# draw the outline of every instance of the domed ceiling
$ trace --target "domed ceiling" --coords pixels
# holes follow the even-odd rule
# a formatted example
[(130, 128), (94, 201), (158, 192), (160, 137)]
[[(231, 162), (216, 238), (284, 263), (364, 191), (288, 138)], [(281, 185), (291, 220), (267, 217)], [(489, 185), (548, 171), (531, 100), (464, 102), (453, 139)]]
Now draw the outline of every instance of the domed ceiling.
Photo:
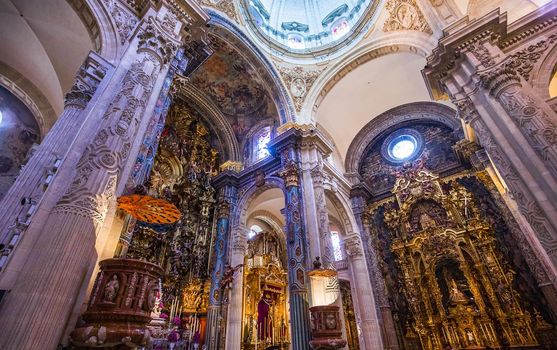
[(360, 34), (365, 32), (364, 28), (372, 23), (380, 0), (241, 0), (243, 12), (251, 28), (261, 40), (276, 50), (295, 57), (312, 57), (329, 54), (333, 50), (337, 51), (342, 46), (347, 46)]

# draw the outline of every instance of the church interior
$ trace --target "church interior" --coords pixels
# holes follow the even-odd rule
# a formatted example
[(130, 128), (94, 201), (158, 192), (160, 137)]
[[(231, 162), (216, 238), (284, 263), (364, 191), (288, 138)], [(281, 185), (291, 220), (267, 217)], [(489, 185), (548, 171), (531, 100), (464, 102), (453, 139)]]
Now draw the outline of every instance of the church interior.
[(557, 349), (557, 0), (1, 0), (0, 5), (0, 350), (106, 349), (175, 350), (546, 350)]

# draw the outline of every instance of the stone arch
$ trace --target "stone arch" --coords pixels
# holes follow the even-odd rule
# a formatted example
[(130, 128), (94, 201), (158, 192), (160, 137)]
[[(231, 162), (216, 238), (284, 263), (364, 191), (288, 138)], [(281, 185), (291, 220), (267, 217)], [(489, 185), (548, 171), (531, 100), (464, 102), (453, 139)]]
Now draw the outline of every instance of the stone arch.
[(390, 128), (396, 125), (403, 125), (401, 123), (430, 121), (442, 124), (447, 126), (453, 130), (462, 130), (461, 122), (457, 119), (455, 110), (445, 105), (433, 102), (416, 102), (402, 105), (389, 110), (374, 118), (360, 130), (350, 145), (347, 154), (345, 165), (347, 173), (357, 173), (361, 162), (366, 152), (376, 138), (380, 136)]
[(349, 73), (363, 64), (382, 56), (393, 54), (400, 52), (408, 52), (416, 54), (423, 57), (427, 57), (435, 44), (431, 37), (423, 33), (414, 33), (410, 36), (406, 33), (392, 33), (386, 35), (379, 40), (372, 41), (355, 51), (320, 75), (308, 93), (300, 115), (307, 116), (308, 120), (304, 120), (305, 123), (314, 123), (317, 110), (319, 106), (327, 94), (332, 90), (335, 85)]
[(47, 99), (37, 87), (22, 75), (10, 67), (0, 62), (0, 85), (5, 88), (22, 101), (33, 114), (37, 122), (41, 136), (43, 140), (48, 130), (54, 123), (57, 117), (51, 105)]
[(266, 191), (272, 189), (279, 189), (284, 191), (284, 185), (283, 181), (277, 178), (269, 177), (265, 177), (265, 184), (261, 186), (258, 186), (254, 183), (249, 184), (243, 193), (239, 196), (238, 201), (236, 205), (236, 211), (232, 217), (232, 227), (236, 227), (238, 226), (245, 225), (247, 221), (247, 212), (253, 200), (261, 194)]
[(96, 52), (104, 58), (113, 63), (117, 60), (119, 52), (122, 46), (118, 38), (118, 22), (114, 15), (115, 11), (116, 5), (109, 2), (104, 2), (100, 0), (67, 0), (76, 12), (85, 26), (93, 43)]
[(357, 231), (357, 226), (351, 210), (347, 200), (341, 194), (326, 186), (325, 191), (325, 196), (333, 205), (340, 217), (336, 218), (345, 235), (351, 234)]
[(550, 49), (534, 67), (532, 70), (531, 76), (529, 80), (533, 87), (543, 99), (550, 99), (549, 86), (554, 75), (557, 71), (557, 46), (554, 46), (555, 41), (552, 42), (549, 38), (546, 44)]
[(242, 153), (236, 137), (230, 124), (217, 106), (197, 89), (193, 86), (189, 84), (185, 84), (183, 88), (179, 92), (179, 96), (193, 103), (198, 110), (203, 112), (202, 115), (205, 120), (209, 125), (222, 146), (225, 153), (224, 161), (240, 162), (242, 159)]
[(296, 115), (293, 103), (277, 71), (274, 66), (248, 36), (239, 29), (237, 25), (218, 12), (208, 8), (207, 11), (211, 18), (210, 19), (208, 25), (212, 27), (212, 33), (224, 40), (236, 48), (239, 53), (241, 53), (248, 62), (255, 63), (261, 75), (268, 84), (267, 88), (269, 94), (275, 105), (278, 112), (281, 124), (296, 121)]

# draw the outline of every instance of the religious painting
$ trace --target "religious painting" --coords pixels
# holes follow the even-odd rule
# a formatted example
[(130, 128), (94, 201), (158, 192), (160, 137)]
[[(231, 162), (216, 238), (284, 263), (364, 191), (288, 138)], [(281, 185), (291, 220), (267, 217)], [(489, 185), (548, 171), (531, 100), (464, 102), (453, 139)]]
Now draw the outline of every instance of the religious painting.
[(193, 73), (191, 83), (217, 105), (231, 125), (239, 141), (242, 141), (250, 129), (258, 122), (268, 119), (278, 119), (278, 114), (275, 107), (267, 93), (264, 82), (255, 68), (231, 46), (216, 37), (212, 37), (215, 53), (197, 70)]
[(40, 143), (40, 133), (39, 128), (34, 116), (28, 108), (16, 96), (0, 85), (0, 192), (0, 199), (4, 196), (19, 173), (21, 167), (25, 162), (28, 157), (28, 154), (33, 145)]

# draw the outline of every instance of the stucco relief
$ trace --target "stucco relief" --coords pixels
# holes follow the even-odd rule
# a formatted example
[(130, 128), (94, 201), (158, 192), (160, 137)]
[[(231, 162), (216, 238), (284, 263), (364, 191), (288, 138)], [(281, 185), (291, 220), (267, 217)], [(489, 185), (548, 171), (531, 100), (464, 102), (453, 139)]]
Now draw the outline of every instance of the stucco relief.
[(298, 112), (301, 110), (306, 98), (308, 92), (314, 84), (317, 78), (320, 76), (324, 69), (323, 68), (316, 70), (306, 70), (301, 67), (288, 68), (290, 67), (277, 66), (278, 69), (294, 102), (295, 107)]
[(389, 17), (385, 22), (383, 29), (384, 32), (404, 30), (413, 30), (423, 32), (427, 34), (431, 34), (433, 33), (431, 28), (424, 17), (417, 4), (414, 0), (391, 0), (386, 3), (386, 8), (389, 13)]

